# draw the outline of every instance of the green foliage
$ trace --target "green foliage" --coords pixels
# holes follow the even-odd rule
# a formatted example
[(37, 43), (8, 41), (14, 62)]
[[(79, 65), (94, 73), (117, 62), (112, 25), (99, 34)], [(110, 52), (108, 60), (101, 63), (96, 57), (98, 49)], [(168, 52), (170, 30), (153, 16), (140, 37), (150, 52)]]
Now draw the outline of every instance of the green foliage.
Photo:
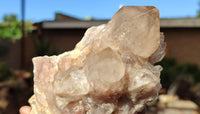
[(13, 22), (13, 23), (6, 26), (1, 26), (0, 24), (0, 30), (1, 28), (0, 33), (0, 38), (3, 39), (20, 39), (22, 36), (22, 34), (20, 26), (18, 22)]
[(50, 43), (47, 39), (43, 39), (39, 40), (37, 39), (35, 40), (36, 54), (38, 56), (42, 56), (46, 55), (50, 56), (52, 55), (56, 55), (59, 53), (55, 50), (57, 49), (52, 48), (54, 49), (51, 49), (50, 44)]
[(17, 20), (17, 16), (13, 14), (9, 15), (5, 15), (3, 18), (4, 22), (11, 22), (9, 23), (13, 22), (16, 22)]
[(12, 78), (14, 78), (13, 74), (9, 68), (3, 63), (0, 62), (0, 81), (4, 81), (8, 80)]
[[(3, 18), (4, 22), (0, 24), (0, 39), (20, 39), (22, 36), (21, 26), (21, 22), (17, 20), (17, 16), (12, 14), (10, 15), (5, 15)], [(32, 32), (32, 26), (29, 21), (29, 24), (26, 24), (25, 29), (25, 31), (29, 33)]]
[(186, 78), (182, 76), (191, 76), (193, 83), (195, 84), (199, 82), (200, 82), (200, 70), (196, 64), (186, 63), (182, 64), (178, 64), (174, 58), (164, 58), (161, 62), (157, 63), (163, 67), (163, 71), (161, 73), (161, 82), (163, 86), (163, 87), (168, 89), (170, 85), (180, 77), (184, 78)]

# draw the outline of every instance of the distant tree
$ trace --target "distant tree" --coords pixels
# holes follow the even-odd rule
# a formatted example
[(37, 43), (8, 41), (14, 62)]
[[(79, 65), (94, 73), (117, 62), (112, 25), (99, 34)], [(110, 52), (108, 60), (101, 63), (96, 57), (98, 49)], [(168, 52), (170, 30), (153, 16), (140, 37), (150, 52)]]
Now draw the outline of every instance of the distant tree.
[(13, 14), (9, 14), (11, 15), (4, 15), (3, 19), (5, 23), (6, 22), (13, 22), (17, 21), (17, 16)]
[[(13, 14), (9, 15), (5, 15), (3, 18), (3, 23), (0, 23), (0, 39), (20, 39), (22, 36), (21, 26), (21, 22), (17, 20), (17, 16)], [(29, 25), (26, 25), (25, 29), (27, 32), (31, 32), (32, 30), (32, 25), (28, 24)]]

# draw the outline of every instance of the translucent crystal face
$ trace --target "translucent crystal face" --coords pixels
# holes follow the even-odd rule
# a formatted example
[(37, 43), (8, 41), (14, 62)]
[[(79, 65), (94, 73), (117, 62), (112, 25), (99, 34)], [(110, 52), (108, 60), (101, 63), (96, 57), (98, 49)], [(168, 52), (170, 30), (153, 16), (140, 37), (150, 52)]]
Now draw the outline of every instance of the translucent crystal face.
[(86, 32), (82, 40), (77, 44), (75, 49), (69, 52), (66, 52), (60, 55), (48, 57), (47, 56), (41, 57), (37, 57), (33, 59), (34, 67), (34, 95), (29, 101), (32, 107), (32, 114), (109, 114), (131, 114), (136, 113), (142, 109), (145, 103), (154, 100), (157, 96), (157, 94), (161, 87), (160, 80), (160, 72), (163, 68), (160, 66), (154, 66), (153, 64), (159, 61), (164, 57), (165, 51), (165, 45), (162, 34), (160, 37), (159, 24), (159, 12), (155, 7), (133, 6), (124, 6), (119, 10), (107, 24), (89, 28)]
[(124, 66), (121, 59), (118, 54), (113, 51), (109, 48), (108, 48), (96, 54), (92, 55), (89, 56), (87, 60), (85, 68), (86, 74), (88, 78), (89, 81), (95, 81), (97, 82), (92, 82), (98, 87), (102, 85), (107, 84), (112, 84), (114, 82), (118, 81), (124, 76), (125, 70)]
[(87, 94), (89, 91), (89, 86), (86, 76), (84, 75), (84, 71), (79, 69), (76, 67), (72, 67), (65, 72), (58, 72), (56, 76), (55, 77), (54, 86), (53, 84), (54, 90), (55, 94), (61, 97), (72, 96), (78, 96)]

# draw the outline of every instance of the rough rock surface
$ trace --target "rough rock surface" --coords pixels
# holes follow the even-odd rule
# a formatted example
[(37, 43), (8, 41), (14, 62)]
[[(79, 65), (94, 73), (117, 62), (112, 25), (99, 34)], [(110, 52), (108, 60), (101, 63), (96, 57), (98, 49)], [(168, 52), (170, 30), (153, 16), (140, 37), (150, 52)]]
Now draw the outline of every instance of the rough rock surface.
[(165, 46), (163, 34), (160, 34), (159, 10), (154, 7), (136, 6), (124, 6), (118, 11), (108, 23), (102, 25), (89, 28), (86, 32), (82, 40), (76, 45), (75, 49), (57, 56), (51, 56), (37, 57), (33, 58), (34, 68), (34, 95), (29, 99), (32, 109), (32, 114), (112, 114), (131, 114), (136, 113), (143, 109), (145, 103), (156, 99), (158, 92), (161, 88), (160, 79), (160, 72), (163, 68), (160, 66), (154, 66), (153, 64), (161, 60), (165, 53)]

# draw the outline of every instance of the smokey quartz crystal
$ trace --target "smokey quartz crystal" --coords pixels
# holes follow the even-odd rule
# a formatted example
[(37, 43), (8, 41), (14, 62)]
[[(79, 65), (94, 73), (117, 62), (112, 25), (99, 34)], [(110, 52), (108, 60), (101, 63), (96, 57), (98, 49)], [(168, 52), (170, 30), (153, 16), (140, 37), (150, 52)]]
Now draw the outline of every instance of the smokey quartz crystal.
[(124, 6), (119, 10), (107, 24), (92, 27), (88, 29), (80, 42), (76, 45), (75, 49), (57, 56), (46, 56), (33, 58), (34, 70), (34, 95), (29, 99), (32, 109), (31, 114), (133, 114), (142, 110), (147, 102), (154, 101), (157, 97), (158, 92), (161, 88), (160, 79), (160, 72), (163, 68), (157, 64), (155, 67), (154, 63), (159, 61), (165, 56), (165, 49), (164, 36), (160, 32), (159, 11), (155, 7), (147, 6)]

